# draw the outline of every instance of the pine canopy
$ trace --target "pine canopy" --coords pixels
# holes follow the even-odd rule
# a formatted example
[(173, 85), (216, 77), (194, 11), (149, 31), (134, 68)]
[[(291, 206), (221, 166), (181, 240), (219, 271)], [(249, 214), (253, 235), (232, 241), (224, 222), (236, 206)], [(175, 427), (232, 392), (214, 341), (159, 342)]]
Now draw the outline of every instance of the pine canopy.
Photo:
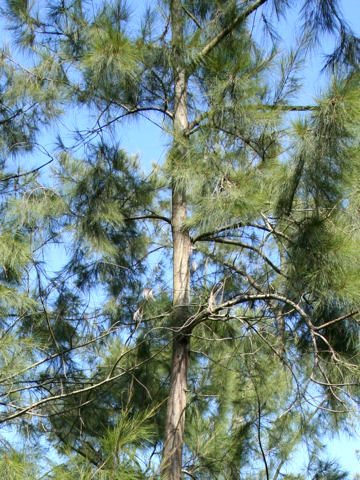
[[(142, 9), (138, 19), (133, 2), (82, 0), (6, 0), (0, 8), (2, 19), (12, 38), (0, 52), (0, 319), (0, 421), (3, 428), (0, 445), (0, 466), (7, 479), (168, 479), (342, 479), (350, 477), (324, 452), (324, 439), (339, 431), (350, 431), (359, 413), (360, 225), (360, 113), (359, 40), (351, 30), (336, 0), (160, 0)], [(126, 135), (145, 123), (160, 130), (166, 150), (161, 161), (151, 167), (125, 148)], [(301, 105), (304, 62), (331, 35), (335, 46), (322, 65), (326, 85), (316, 98)], [(295, 45), (280, 36), (285, 21), (297, 24)], [(295, 453), (304, 450), (305, 466), (297, 466)]]

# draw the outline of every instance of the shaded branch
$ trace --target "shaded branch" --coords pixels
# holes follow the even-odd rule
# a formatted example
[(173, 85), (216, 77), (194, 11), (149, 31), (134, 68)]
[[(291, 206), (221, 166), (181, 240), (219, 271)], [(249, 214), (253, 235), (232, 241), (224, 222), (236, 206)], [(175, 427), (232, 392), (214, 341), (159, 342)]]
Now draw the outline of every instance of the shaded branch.
[(52, 403), (63, 399), (72, 397), (92, 391), (112, 382), (137, 369), (154, 358), (160, 353), (168, 347), (167, 342), (161, 349), (142, 361), (127, 369), (123, 369), (119, 374), (113, 376), (114, 367), (121, 359), (131, 351), (138, 347), (138, 345), (129, 350), (126, 351), (121, 355), (119, 357), (111, 368), (107, 376), (101, 381), (86, 387), (68, 392), (50, 396), (42, 399), (27, 406), (22, 408), (11, 405), (12, 407), (17, 409), (17, 411), (0, 419), (0, 424), (19, 417), (39, 408), (48, 403)]
[(356, 310), (346, 314), (337, 318), (327, 322), (323, 324), (318, 326), (314, 326), (314, 330), (320, 330), (338, 322), (344, 320), (353, 316), (360, 313), (360, 310)]
[(98, 133), (107, 127), (127, 116), (139, 113), (154, 111), (156, 111), (168, 116), (171, 119), (173, 119), (173, 114), (169, 111), (159, 107), (136, 107), (131, 109), (122, 104), (114, 102), (114, 104), (124, 109), (125, 112), (115, 117), (101, 125), (89, 131), (90, 135)]
[(260, 448), (263, 461), (265, 467), (266, 477), (267, 480), (270, 480), (268, 466), (265, 453), (263, 447), (261, 437), (261, 406), (260, 401), (257, 390), (255, 388), (257, 399), (258, 412), (257, 433), (259, 446)]
[(244, 224), (240, 222), (236, 222), (236, 223), (231, 224), (220, 228), (211, 232), (206, 232), (201, 234), (197, 236), (192, 239), (192, 243), (194, 244), (199, 241), (213, 240), (210, 238), (217, 234), (222, 233), (226, 231), (234, 230), (236, 229), (244, 226)]
[(2, 178), (0, 178), (0, 182), (4, 182), (9, 180), (16, 179), (20, 178), (24, 176), (30, 175), (39, 171), (43, 168), (48, 165), (54, 161), (53, 157), (52, 159), (51, 159), (45, 163), (27, 172), (26, 172), (19, 174), (10, 175), (6, 177)]
[(228, 244), (226, 245), (238, 246), (238, 247), (247, 249), (253, 251), (259, 255), (274, 271), (283, 276), (286, 277), (286, 275), (259, 249), (251, 245), (243, 243), (238, 241), (230, 240), (224, 238), (214, 237), (210, 237), (206, 240), (210, 241), (214, 241), (215, 243)]
[(232, 224), (226, 225), (216, 230), (209, 232), (205, 232), (198, 235), (192, 239), (193, 244), (199, 241), (213, 241), (213, 236), (224, 232), (234, 230), (238, 228), (244, 227), (248, 227), (255, 228), (265, 231), (284, 238), (290, 242), (291, 241), (290, 237), (285, 234), (284, 233), (274, 229), (274, 228), (267, 219), (263, 216), (264, 220), (266, 219), (267, 226), (261, 224), (249, 223), (236, 222)]
[(142, 215), (134, 217), (129, 217), (125, 218), (125, 221), (144, 220), (150, 219), (161, 220), (171, 225), (171, 220), (167, 217), (155, 214), (151, 214), (149, 215)]
[[(0, 120), (0, 125), (2, 125), (6, 124), (11, 121), (18, 116), (24, 114), (31, 109), (37, 104), (35, 103), (31, 105), (24, 110), (25, 109), (20, 108), (10, 116), (4, 119)], [(7, 108), (6, 106), (5, 108)]]

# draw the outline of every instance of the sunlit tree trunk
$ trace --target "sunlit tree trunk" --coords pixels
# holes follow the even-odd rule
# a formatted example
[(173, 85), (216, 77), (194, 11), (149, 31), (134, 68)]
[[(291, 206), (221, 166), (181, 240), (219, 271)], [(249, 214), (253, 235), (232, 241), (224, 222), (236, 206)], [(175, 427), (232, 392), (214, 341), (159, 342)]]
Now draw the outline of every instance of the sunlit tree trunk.
[[(188, 230), (184, 228), (184, 222), (187, 214), (186, 197), (186, 190), (173, 177), (172, 186), (172, 228), (173, 250), (173, 346), (171, 370), (171, 380), (167, 407), (162, 465), (162, 476), (168, 480), (180, 480), (181, 474), (187, 388), (187, 377), (189, 362), (189, 351), (190, 339), (182, 329), (189, 315), (190, 289), (190, 272), (189, 268), (190, 246), (190, 238)], [(179, 165), (186, 154), (187, 131), (188, 125), (187, 102), (187, 79), (184, 66), (183, 51), (183, 22), (181, 0), (173, 0), (171, 4), (171, 16), (173, 59), (175, 79), (174, 86), (175, 91), (174, 120), (174, 141), (172, 158), (174, 170)]]

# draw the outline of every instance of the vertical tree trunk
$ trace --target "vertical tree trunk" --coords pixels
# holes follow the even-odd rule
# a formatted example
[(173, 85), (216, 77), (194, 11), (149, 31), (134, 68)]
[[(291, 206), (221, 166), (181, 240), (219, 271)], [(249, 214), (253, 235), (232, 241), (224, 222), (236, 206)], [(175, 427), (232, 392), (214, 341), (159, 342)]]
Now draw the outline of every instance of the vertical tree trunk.
[[(173, 324), (174, 330), (170, 388), (167, 406), (162, 464), (162, 478), (169, 480), (181, 480), (183, 442), (187, 388), (187, 378), (189, 359), (189, 352), (190, 338), (180, 330), (188, 318), (190, 297), (190, 271), (189, 267), (190, 247), (190, 239), (189, 232), (184, 227), (187, 211), (185, 189), (173, 179), (172, 184), (172, 228), (173, 250)], [(187, 102), (187, 79), (184, 66), (183, 47), (183, 20), (181, 0), (172, 0), (170, 7), (174, 72), (175, 76), (174, 133), (173, 162), (178, 165), (186, 153), (187, 131), (188, 125)]]

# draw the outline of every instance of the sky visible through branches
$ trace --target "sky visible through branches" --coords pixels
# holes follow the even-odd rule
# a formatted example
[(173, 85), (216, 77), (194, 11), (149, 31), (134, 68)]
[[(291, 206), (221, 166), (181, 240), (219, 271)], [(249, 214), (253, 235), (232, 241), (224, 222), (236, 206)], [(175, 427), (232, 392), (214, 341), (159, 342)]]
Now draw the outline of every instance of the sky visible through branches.
[[(116, 127), (116, 138), (120, 145), (130, 154), (137, 154), (142, 167), (146, 172), (150, 172), (154, 165), (162, 162), (169, 143), (170, 139), (162, 129), (155, 125), (150, 115), (146, 114), (139, 120), (129, 120), (133, 128)], [(74, 143), (73, 133), (68, 125), (72, 125), (75, 130), (89, 129), (89, 119), (79, 111), (70, 111), (65, 114), (67, 127), (64, 122), (60, 121), (39, 138), (39, 145), (35, 152), (29, 156), (29, 168), (35, 168), (49, 161), (52, 155), (56, 153), (55, 138), (59, 130), (64, 144), (71, 147)], [(345, 433), (339, 433), (339, 438), (324, 438), (324, 442), (328, 445), (329, 454), (339, 461), (340, 465), (352, 474), (360, 471), (360, 460), (356, 455), (356, 449), (360, 447), (360, 439), (354, 440), (349, 440)], [(321, 87), (326, 81), (326, 75), (319, 73), (325, 60), (315, 51), (308, 60), (305, 70), (305, 79), (303, 88), (297, 100), (303, 104), (311, 104), (312, 100), (321, 91)], [(360, 9), (359, 0), (341, 0), (344, 16), (356, 33), (360, 36)], [(279, 32), (284, 38), (287, 43), (295, 40), (295, 27), (288, 19), (283, 24)], [(134, 19), (140, 18), (140, 13), (150, 1), (144, 0), (129, 0), (128, 3)], [(301, 463), (305, 452), (300, 450), (294, 459), (295, 463)], [(59, 266), (58, 260), (51, 254), (50, 259), (53, 264), (52, 268), (56, 270)], [(3, 31), (1, 42), (6, 42), (7, 33)], [(327, 46), (325, 40), (323, 46), (325, 50), (331, 51), (331, 45)], [(48, 175), (49, 169), (45, 168), (43, 172), (44, 179)], [(14, 163), (24, 163), (20, 158), (15, 158)], [(24, 60), (19, 51), (19, 63)], [(259, 35), (254, 24), (254, 35)], [(90, 122), (96, 123), (95, 116)], [(97, 0), (93, 0), (95, 8)]]

